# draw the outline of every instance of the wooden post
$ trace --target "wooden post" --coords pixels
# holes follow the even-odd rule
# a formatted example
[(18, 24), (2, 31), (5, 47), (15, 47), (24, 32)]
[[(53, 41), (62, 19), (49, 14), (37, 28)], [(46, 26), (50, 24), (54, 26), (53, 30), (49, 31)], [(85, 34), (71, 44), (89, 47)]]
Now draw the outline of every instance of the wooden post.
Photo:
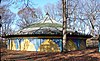
[[(64, 52), (66, 48), (65, 49), (66, 41), (66, 26), (67, 28), (66, 24), (67, 26), (66, 22), (67, 24), (66, 18), (67, 20), (66, 13), (66, 0), (62, 0), (63, 13), (63, 50), (62, 51)], [(68, 14), (67, 13), (67, 15), (68, 15)]]

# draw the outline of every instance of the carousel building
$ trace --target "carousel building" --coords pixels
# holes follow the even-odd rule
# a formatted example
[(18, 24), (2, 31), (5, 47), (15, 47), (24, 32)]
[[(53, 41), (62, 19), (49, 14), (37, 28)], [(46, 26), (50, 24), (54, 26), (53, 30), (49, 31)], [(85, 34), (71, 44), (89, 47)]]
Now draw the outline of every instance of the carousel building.
[[(46, 14), (46, 15), (41, 21), (34, 23), (31, 25), (30, 25), (19, 31), (14, 34), (7, 35), (5, 36), (8, 40), (7, 45), (7, 49), (11, 50), (15, 50), (28, 51), (32, 51), (47, 52), (62, 52), (63, 50), (63, 45), (62, 40), (63, 36), (62, 31), (62, 24), (53, 19), (48, 15), (50, 14)], [(66, 28), (67, 32), (67, 38), (66, 43), (67, 43), (65, 47), (66, 47), (67, 51), (78, 50), (85, 49), (86, 47), (86, 39), (92, 36), (88, 35), (86, 35), (78, 32), (67, 29)]]

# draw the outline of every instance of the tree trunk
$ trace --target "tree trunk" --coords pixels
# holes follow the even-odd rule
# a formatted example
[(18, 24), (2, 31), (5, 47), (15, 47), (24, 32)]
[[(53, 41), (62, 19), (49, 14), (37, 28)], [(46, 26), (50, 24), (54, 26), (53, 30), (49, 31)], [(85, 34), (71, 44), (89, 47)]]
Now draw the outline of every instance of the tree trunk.
[(98, 39), (99, 41), (99, 46), (98, 44), (99, 50), (100, 53), (100, 34)]
[(67, 19), (66, 16), (66, 0), (62, 0), (63, 12), (63, 52), (67, 50), (65, 50), (66, 48), (65, 49), (66, 41), (66, 26), (67, 28), (66, 23), (67, 22), (66, 19)]

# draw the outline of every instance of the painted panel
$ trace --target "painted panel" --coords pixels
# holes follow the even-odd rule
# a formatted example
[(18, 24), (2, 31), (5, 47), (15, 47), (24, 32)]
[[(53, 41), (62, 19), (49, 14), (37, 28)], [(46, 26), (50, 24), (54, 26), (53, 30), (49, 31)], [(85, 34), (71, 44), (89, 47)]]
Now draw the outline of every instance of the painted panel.
[(8, 38), (7, 45), (7, 49), (10, 49), (10, 44), (11, 40), (9, 39)]
[(36, 50), (34, 51), (37, 51), (40, 45), (40, 39), (36, 38), (31, 38), (29, 39), (32, 44), (34, 44), (34, 46)]
[(77, 50), (77, 46), (76, 45), (72, 39), (69, 39), (67, 42), (66, 47), (67, 51), (76, 50)]
[(82, 40), (79, 39), (75, 39), (73, 40), (76, 46), (77, 46), (77, 50), (80, 50), (80, 41)]
[(86, 44), (84, 40), (81, 40), (80, 43), (80, 48), (79, 46), (80, 50), (81, 50), (86, 48)]
[(33, 44), (28, 40), (30, 39), (25, 39), (23, 40), (25, 41), (21, 42), (21, 50), (26, 51), (36, 51), (34, 44)]
[[(45, 39), (41, 38), (32, 38), (34, 39), (30, 39), (31, 43), (33, 43), (35, 46), (37, 52), (38, 50), (42, 43), (43, 43), (48, 39), (44, 38)], [(61, 45), (62, 47), (61, 40), (62, 39), (50, 39), (57, 44), (60, 48), (61, 51), (62, 49)]]
[(16, 43), (15, 45), (14, 40), (11, 40), (10, 45), (10, 49), (12, 50), (16, 50)]
[[(30, 51), (39, 51), (52, 52), (58, 52), (62, 51), (62, 39), (57, 38), (59, 39), (55, 38), (56, 39), (51, 38), (47, 39), (48, 38), (34, 38), (30, 37), (32, 38), (17, 38), (13, 40), (8, 40), (8, 43), (7, 48), (13, 50), (17, 50)], [(85, 41), (84, 41), (80, 39), (72, 39), (74, 40), (70, 39), (67, 41), (66, 48), (68, 51), (80, 49), (81, 51), (81, 49), (85, 49), (86, 47)], [(100, 52), (100, 48), (99, 46), (99, 50)], [(100, 47), (100, 44), (99, 45)]]
[[(29, 51), (38, 51), (45, 50), (45, 52), (58, 52), (62, 51), (62, 39), (52, 39), (48, 38), (50, 39), (44, 38), (17, 38), (13, 40), (8, 40), (8, 48), (12, 50), (16, 50)], [(47, 46), (41, 47), (42, 44), (42, 46), (45, 45)], [(44, 47), (48, 47), (46, 48), (44, 50)]]
[(50, 39), (57, 44), (59, 47), (61, 52), (62, 50), (62, 39)]
[(17, 49), (22, 50), (21, 47), (21, 42), (24, 42), (24, 39), (22, 38), (17, 39), (19, 40), (19, 48)]
[(14, 41), (14, 42), (16, 46), (16, 50), (19, 50), (19, 40), (16, 38)]
[(38, 50), (38, 51), (45, 52), (43, 51), (48, 52), (60, 52), (60, 49), (58, 45), (50, 39), (48, 39), (44, 41), (40, 46)]
[(75, 39), (73, 40), (77, 47), (77, 50), (81, 50), (86, 48), (86, 40), (80, 39)]

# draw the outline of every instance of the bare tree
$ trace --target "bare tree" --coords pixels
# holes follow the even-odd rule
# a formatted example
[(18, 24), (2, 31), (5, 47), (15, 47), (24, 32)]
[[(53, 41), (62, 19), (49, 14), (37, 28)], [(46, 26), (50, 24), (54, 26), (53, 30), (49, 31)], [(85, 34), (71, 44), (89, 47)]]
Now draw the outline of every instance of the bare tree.
[[(50, 4), (50, 3), (46, 5), (45, 6), (45, 12), (48, 12), (52, 18), (57, 20), (58, 21), (62, 22), (63, 24), (62, 20), (63, 16), (62, 18), (63, 14), (62, 16), (63, 11), (62, 6), (61, 8), (62, 2), (61, 4), (62, 0), (60, 0), (56, 3), (58, 4)], [(68, 19), (67, 23), (68, 27), (66, 28), (72, 28), (71, 23), (72, 21), (76, 21), (77, 12), (78, 0), (68, 0), (68, 3), (65, 5), (69, 7), (65, 8), (68, 10)], [(67, 15), (67, 14), (66, 13), (66, 15)]]
[(54, 4), (49, 3), (44, 6), (45, 9), (44, 10), (46, 14), (48, 12), (50, 16), (54, 19), (56, 19), (57, 13), (56, 5)]
[[(81, 10), (83, 10), (78, 14), (82, 15), (82, 17), (86, 20), (88, 20), (85, 22), (89, 22), (90, 32), (93, 36), (94, 34), (94, 32), (96, 27), (97, 26), (99, 26), (100, 28), (99, 24), (96, 23), (99, 22), (100, 22), (99, 19), (100, 21), (100, 3), (96, 0), (84, 0), (84, 4), (82, 0), (81, 2), (82, 2), (80, 6), (81, 8), (82, 6)], [(95, 25), (96, 25), (96, 26), (95, 26)]]
[(1, 26), (2, 33), (0, 34), (5, 34), (3, 33), (8, 34), (11, 32), (12, 32), (11, 26), (15, 17), (15, 14), (13, 13), (8, 9), (4, 6), (0, 6), (0, 12), (1, 20), (2, 28)]
[(63, 11), (62, 10), (62, 0), (60, 0), (56, 3), (58, 4), (53, 4), (49, 3), (44, 6), (45, 9), (43, 10), (46, 12), (48, 12), (51, 17), (57, 21), (62, 22), (61, 19), (63, 18), (62, 15)]
[[(99, 33), (100, 31), (99, 32), (100, 26), (99, 27), (100, 19), (100, 4), (98, 0), (68, 0), (68, 3), (65, 5), (69, 7), (65, 8), (68, 10), (68, 17), (67, 26), (68, 24), (67, 28), (72, 29), (76, 31), (79, 31), (83, 33), (87, 33), (87, 30), (89, 35), (91, 32), (92, 35), (95, 34)], [(45, 6), (45, 11), (48, 11), (53, 18), (58, 18), (55, 20), (59, 20), (60, 18), (61, 22), (62, 22), (61, 18), (62, 20), (62, 12), (61, 3), (62, 5), (61, 0), (59, 0), (57, 4), (56, 5), (52, 4), (49, 4)]]
[(37, 18), (39, 20), (41, 20), (43, 17), (42, 9), (39, 7), (35, 9)]
[(23, 28), (31, 24), (36, 21), (36, 20), (35, 16), (36, 17), (35, 13), (35, 9), (34, 8), (26, 7), (25, 8), (20, 10), (18, 13), (18, 14), (20, 18), (18, 23), (18, 27), (19, 25), (22, 29)]
[[(30, 0), (17, 0), (13, 3), (15, 4), (19, 4), (17, 3), (16, 2), (16, 1), (22, 3), (19, 9), (20, 9), (18, 12), (19, 19), (17, 21), (18, 23), (17, 24), (19, 28), (23, 28), (30, 25), (34, 22), (36, 22), (41, 16), (42, 18), (41, 14), (42, 16), (42, 11), (41, 13), (40, 8), (37, 8), (37, 9), (33, 7), (34, 3)], [(18, 8), (18, 7), (17, 6), (17, 8)], [(38, 15), (38, 16), (37, 17), (37, 15)]]

